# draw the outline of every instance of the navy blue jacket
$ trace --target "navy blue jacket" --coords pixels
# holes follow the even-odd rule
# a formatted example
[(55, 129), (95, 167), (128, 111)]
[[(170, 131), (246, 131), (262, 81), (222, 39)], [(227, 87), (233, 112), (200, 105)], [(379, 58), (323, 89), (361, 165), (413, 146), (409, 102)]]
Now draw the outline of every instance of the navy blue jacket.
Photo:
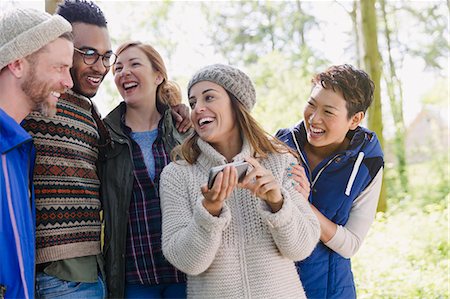
[(1, 159), (0, 166), (0, 275), (0, 298), (4, 292), (5, 298), (34, 298), (35, 246), (35, 218), (34, 191), (32, 187), (32, 178), (35, 154), (31, 136), (26, 131), (0, 108), (0, 147)]
[[(279, 130), (275, 136), (298, 152), (305, 166), (305, 170), (311, 184), (311, 192), (309, 200), (323, 215), (336, 224), (344, 226), (347, 222), (354, 201), (372, 181), (384, 163), (382, 150), (375, 133), (359, 126), (354, 130), (348, 132), (347, 137), (351, 140), (347, 150), (338, 153), (327, 158), (317, 165), (315, 169), (310, 169), (304, 148), (307, 141), (304, 121), (292, 128)], [(306, 259), (296, 264), (304, 288), (308, 298), (356, 298), (356, 294), (350, 260), (343, 257), (329, 248), (320, 241), (311, 255)], [(352, 173), (357, 175), (352, 180)]]

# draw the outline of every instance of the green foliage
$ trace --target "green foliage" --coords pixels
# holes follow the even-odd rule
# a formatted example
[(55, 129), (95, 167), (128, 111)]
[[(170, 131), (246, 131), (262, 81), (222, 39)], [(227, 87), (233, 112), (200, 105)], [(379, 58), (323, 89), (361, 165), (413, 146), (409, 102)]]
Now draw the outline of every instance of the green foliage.
[(429, 205), (424, 208), (416, 206), (409, 206), (405, 209), (397, 210), (386, 215), (379, 214), (364, 244), (353, 260), (353, 269), (357, 286), (358, 298), (448, 298), (448, 252), (450, 248), (447, 237), (448, 215), (448, 197), (442, 204)]
[(303, 75), (301, 71), (291, 68), (289, 62), (282, 53), (276, 51), (258, 59), (258, 64), (253, 65), (250, 69), (250, 74), (254, 81), (257, 94), (257, 103), (252, 113), (254, 117), (259, 121), (268, 132), (274, 134), (278, 129), (291, 126), (303, 118), (303, 108), (310, 92), (310, 78)]
[(449, 271), (448, 254), (450, 247), (448, 239), (448, 207), (450, 196), (450, 187), (448, 167), (448, 152), (435, 156), (434, 160), (419, 164), (411, 165), (409, 169), (409, 176), (411, 188), (407, 194), (401, 194), (395, 199), (395, 182), (392, 169), (387, 167), (386, 174), (390, 210), (385, 214), (379, 213), (362, 247), (353, 260), (353, 269), (357, 286), (358, 298), (448, 298), (448, 275)]
[(441, 78), (425, 96), (424, 95), (423, 102), (425, 104), (432, 105), (445, 108), (448, 108), (449, 82), (447, 77), (447, 79)]
[[(120, 17), (130, 21), (125, 22), (121, 22), (121, 29), (112, 33), (111, 38), (113, 45), (118, 46), (124, 42), (131, 41), (139, 41), (153, 45), (161, 52), (165, 54), (170, 60), (170, 58), (177, 46), (177, 42), (171, 37), (171, 29), (166, 22), (174, 5), (172, 1), (164, 0), (166, 1), (135, 2), (119, 2), (106, 4), (104, 2), (105, 7), (113, 11), (124, 11)], [(132, 4), (132, 9), (124, 9), (124, 6)]]
[(304, 11), (305, 2), (297, 1), (232, 1), (228, 2), (204, 3), (202, 9), (210, 24), (209, 36), (217, 52), (228, 59), (229, 63), (237, 65), (242, 64), (250, 65), (256, 63), (261, 56), (267, 55), (274, 51), (284, 53), (286, 58), (291, 62), (293, 66), (299, 67), (310, 75), (318, 66), (322, 66), (326, 62), (313, 54), (314, 52), (306, 41), (305, 36), (311, 29), (318, 26), (313, 16)]
[[(424, 1), (420, 3), (417, 1), (392, 1), (395, 8), (401, 14), (398, 19), (407, 20), (407, 22), (403, 22), (398, 30), (403, 32), (403, 38), (407, 40), (401, 40), (401, 42), (410, 54), (417, 57), (421, 57), (425, 62), (427, 69), (439, 71), (443, 74), (447, 74), (447, 61), (450, 48), (449, 39), (449, 29), (448, 25), (449, 11), (449, 5), (447, 0), (447, 7), (443, 1)], [(409, 36), (414, 36), (413, 40)]]

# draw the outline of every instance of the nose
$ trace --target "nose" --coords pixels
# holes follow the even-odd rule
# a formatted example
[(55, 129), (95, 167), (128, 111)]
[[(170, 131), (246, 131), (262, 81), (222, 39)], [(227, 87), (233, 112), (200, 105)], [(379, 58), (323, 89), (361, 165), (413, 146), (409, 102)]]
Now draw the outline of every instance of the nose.
[(61, 84), (67, 89), (71, 89), (73, 86), (73, 81), (69, 70), (66, 70), (64, 73), (64, 75), (61, 81)]
[(131, 74), (130, 70), (126, 67), (124, 66), (121, 72), (120, 73), (120, 77), (124, 77)]
[(310, 123), (321, 121), (319, 120), (321, 119), (318, 111), (316, 110), (317, 111), (313, 111), (310, 115), (308, 119)]
[(107, 73), (109, 70), (109, 66), (107, 69), (103, 64), (102, 57), (98, 57), (100, 58), (92, 65), (91, 66), (93, 69), (102, 74)]
[(204, 112), (205, 110), (205, 106), (203, 102), (204, 101), (198, 100), (195, 104), (194, 108), (192, 109), (192, 113), (194, 112), (198, 114)]

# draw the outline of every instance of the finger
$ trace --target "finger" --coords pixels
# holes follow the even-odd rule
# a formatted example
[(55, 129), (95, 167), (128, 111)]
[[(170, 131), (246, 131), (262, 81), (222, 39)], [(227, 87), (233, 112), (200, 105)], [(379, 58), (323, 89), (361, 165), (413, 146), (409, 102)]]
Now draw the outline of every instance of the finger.
[(184, 133), (185, 132), (189, 130), (192, 126), (192, 123), (189, 117), (188, 117), (184, 119), (180, 125), (180, 129), (179, 131)]
[(261, 164), (254, 158), (249, 156), (243, 159), (246, 161), (255, 168), (261, 167)]
[(272, 182), (275, 181), (273, 177), (274, 176), (265, 175), (265, 176), (258, 178), (257, 178), (255, 182), (256, 192), (260, 193), (259, 189), (263, 186)]
[(212, 201), (218, 200), (220, 199), (221, 183), (222, 185), (223, 176), (223, 172), (220, 172), (216, 177), (213, 185), (211, 189), (209, 190), (208, 195), (208, 199)]
[(309, 180), (304, 170), (302, 169), (294, 169), (292, 173), (293, 173), (299, 176), (306, 181), (310, 182), (309, 181)]
[(295, 184), (294, 187), (295, 190), (301, 194), (307, 199), (309, 198), (310, 190), (309, 186), (307, 187), (305, 187), (301, 185)]
[(233, 188), (233, 182), (234, 178), (232, 174), (233, 170), (234, 167), (226, 166), (222, 172), (221, 172), (223, 175), (221, 187), (219, 195), (220, 200), (224, 200), (229, 197), (229, 193), (228, 191), (230, 187)]
[(226, 198), (228, 198), (230, 196), (237, 184), (237, 179), (238, 181), (237, 174), (237, 169), (234, 167), (232, 167), (230, 171), (229, 179), (229, 183), (228, 187), (226, 191)]
[(279, 185), (276, 181), (270, 181), (270, 182), (260, 187), (259, 191), (260, 197), (270, 202), (274, 203), (278, 203), (282, 197), (281, 192)]
[(202, 186), (201, 187), (201, 191), (202, 195), (206, 198), (206, 196), (205, 196), (208, 192), (209, 190), (207, 186), (207, 184), (206, 184)]
[[(249, 172), (247, 174), (244, 178), (242, 182), (244, 183), (242, 184), (246, 184), (254, 180), (255, 180), (259, 177), (261, 177), (269, 173), (271, 174), (270, 171), (267, 170), (258, 163), (256, 167), (255, 165), (252, 170)], [(252, 159), (255, 161), (257, 161), (255, 159), (251, 158)]]
[(183, 122), (183, 118), (179, 113), (174, 110), (172, 110), (172, 115), (175, 120), (175, 128), (176, 126), (177, 130), (180, 130), (181, 123)]
[[(260, 188), (265, 185), (276, 181), (274, 177), (271, 172), (266, 170), (265, 172), (264, 170), (264, 175), (260, 177), (256, 177), (256, 179), (252, 188), (253, 192), (254, 195), (258, 195), (260, 198), (262, 193), (261, 194)], [(263, 193), (267, 192), (268, 191), (264, 191)]]

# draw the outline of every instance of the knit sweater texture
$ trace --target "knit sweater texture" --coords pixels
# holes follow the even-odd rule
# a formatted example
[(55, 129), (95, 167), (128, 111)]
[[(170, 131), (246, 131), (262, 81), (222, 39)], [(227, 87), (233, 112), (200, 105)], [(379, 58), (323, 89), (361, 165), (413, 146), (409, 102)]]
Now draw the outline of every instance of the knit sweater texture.
[[(282, 208), (274, 214), (265, 202), (254, 196), (246, 189), (236, 188), (225, 202), (220, 215), (214, 218), (202, 205), (203, 196), (199, 187), (206, 184), (210, 167), (227, 163), (225, 158), (207, 143), (199, 139), (198, 144), (202, 152), (195, 164), (190, 165), (184, 161), (171, 163), (162, 172), (160, 184), (162, 215), (162, 242), (164, 255), (175, 267), (188, 274), (188, 284), (187, 293), (189, 298), (306, 298), (293, 261), (299, 261), (309, 256), (319, 239), (320, 231), (319, 222), (306, 201), (293, 187), (292, 181), (287, 175), (286, 170), (291, 162), (297, 162), (291, 154), (271, 154), (265, 159), (259, 159), (262, 166), (271, 171), (280, 185), (284, 200)], [(233, 160), (238, 162), (251, 154), (252, 150), (245, 139), (242, 150)]]
[(92, 116), (90, 100), (70, 91), (60, 96), (57, 106), (57, 114), (50, 118), (44, 117), (38, 113), (33, 113), (28, 116), (23, 126), (33, 137), (37, 152), (34, 178), (36, 205), (36, 264), (85, 256), (100, 254), (100, 235), (101, 227), (99, 213), (101, 207), (99, 197), (99, 188), (100, 184), (97, 174), (96, 163), (98, 156), (97, 142), (99, 138), (96, 124)]

